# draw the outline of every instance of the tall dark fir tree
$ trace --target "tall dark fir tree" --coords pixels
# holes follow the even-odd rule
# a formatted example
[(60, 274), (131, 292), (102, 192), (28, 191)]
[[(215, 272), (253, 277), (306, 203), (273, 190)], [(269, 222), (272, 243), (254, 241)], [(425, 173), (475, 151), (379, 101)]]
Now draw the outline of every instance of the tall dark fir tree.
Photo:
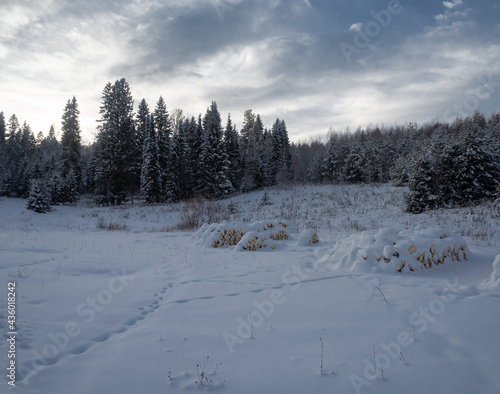
[(145, 133), (142, 156), (141, 183), (141, 196), (148, 204), (160, 202), (162, 197), (161, 182), (161, 174), (159, 160), (158, 140), (156, 134), (154, 124), (154, 117), (152, 114), (151, 116), (147, 116), (145, 124)]
[(63, 199), (68, 202), (73, 202), (77, 197), (82, 181), (81, 148), (81, 142), (79, 118), (80, 111), (78, 109), (77, 99), (74, 97), (66, 103), (62, 120), (62, 136), (61, 140), (62, 154), (62, 165), (61, 172), (62, 182), (65, 186), (66, 191), (66, 195)]
[(102, 97), (102, 103), (100, 111), (101, 116), (96, 145), (94, 165), (94, 180), (95, 186), (94, 193), (96, 201), (101, 204), (119, 205), (126, 200), (127, 194), (133, 197), (138, 188), (137, 181), (138, 177), (137, 166), (136, 134), (133, 117), (133, 101), (129, 85), (123, 77), (113, 84), (108, 83), (104, 89)]
[(291, 181), (291, 166), (292, 160), (289, 139), (285, 121), (284, 120), (276, 119), (271, 131), (272, 139), (272, 146), (273, 150), (272, 165), (273, 183), (285, 184)]
[(232, 122), (230, 115), (228, 115), (227, 123), (224, 132), (224, 140), (229, 162), (229, 173), (228, 171), (229, 178), (235, 190), (239, 190), (241, 186), (243, 174), (242, 167), (242, 161), (240, 153), (239, 142), (239, 138), (238, 133)]
[(165, 101), (161, 95), (154, 110), (154, 124), (158, 141), (159, 164), (161, 176), (160, 186), (162, 194), (162, 198), (164, 199), (166, 194), (165, 193), (167, 180), (168, 164), (170, 149), (172, 129), (172, 125)]
[(199, 164), (201, 172), (200, 194), (206, 198), (217, 198), (234, 192), (234, 189), (228, 177), (229, 167), (229, 162), (223, 139), (220, 114), (217, 108), (217, 104), (214, 100), (209, 108), (208, 108), (203, 120), (203, 125), (204, 131)]

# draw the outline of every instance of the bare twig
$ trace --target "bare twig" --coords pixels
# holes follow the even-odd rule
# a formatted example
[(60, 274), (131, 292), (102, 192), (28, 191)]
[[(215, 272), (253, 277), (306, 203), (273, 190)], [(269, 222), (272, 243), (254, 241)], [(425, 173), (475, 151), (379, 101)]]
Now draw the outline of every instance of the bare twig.
[(374, 295), (377, 291), (381, 294), (385, 302), (388, 303), (388, 302), (384, 294), (381, 289), (381, 278), (382, 277), (378, 276), (378, 286), (375, 286), (372, 290), (372, 294), (369, 300), (367, 301), (371, 301), (373, 299)]

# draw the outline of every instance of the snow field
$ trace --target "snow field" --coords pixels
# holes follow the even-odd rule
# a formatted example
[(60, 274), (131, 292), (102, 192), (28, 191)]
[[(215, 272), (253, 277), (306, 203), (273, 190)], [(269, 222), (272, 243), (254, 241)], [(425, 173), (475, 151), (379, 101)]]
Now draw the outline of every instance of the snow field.
[[(25, 210), (24, 200), (0, 200), (0, 283), (15, 280), (18, 287), (18, 372), (16, 388), (7, 392), (27, 393), (110, 393), (220, 391), (231, 393), (357, 393), (472, 393), (496, 393), (500, 384), (496, 366), (500, 363), (498, 270), (499, 252), (496, 238), (472, 235), (470, 216), (480, 217), (480, 208), (414, 216), (401, 213), (398, 206), (399, 190), (382, 186), (378, 188), (318, 187), (268, 191), (273, 205), (260, 205), (262, 192), (235, 197), (217, 204), (237, 206), (226, 223), (205, 226), (197, 232), (167, 232), (159, 230), (176, 226), (181, 206), (98, 208), (93, 206), (59, 207), (44, 215)], [(276, 241), (267, 238), (268, 247), (248, 252), (235, 245), (214, 248), (211, 243), (222, 234), (212, 229), (237, 228), (266, 237), (278, 227), (264, 230), (263, 225), (287, 223), (289, 238)], [(445, 263), (415, 272), (393, 272), (403, 258), (410, 259), (435, 245), (437, 251), (467, 243), (467, 260), (453, 261), (449, 256)], [(99, 219), (125, 225), (128, 231), (108, 231), (96, 228)], [(0, 310), (0, 327), (5, 336), (6, 308)], [(314, 246), (305, 241), (315, 231), (321, 240)], [(5, 365), (7, 341), (1, 341), (0, 358)], [(498, 228), (498, 217), (489, 215), (491, 232)], [(6, 375), (0, 379), (0, 385), (7, 388)], [(410, 254), (410, 246), (415, 244), (417, 251)]]

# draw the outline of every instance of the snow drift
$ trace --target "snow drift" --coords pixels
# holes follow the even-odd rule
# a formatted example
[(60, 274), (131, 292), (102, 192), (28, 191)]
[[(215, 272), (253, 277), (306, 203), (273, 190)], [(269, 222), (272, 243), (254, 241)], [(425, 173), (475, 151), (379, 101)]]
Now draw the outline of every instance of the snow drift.
[(490, 278), (484, 281), (480, 284), (480, 288), (493, 290), (498, 289), (500, 289), (500, 254), (498, 254), (495, 259), (493, 263), (492, 270)]

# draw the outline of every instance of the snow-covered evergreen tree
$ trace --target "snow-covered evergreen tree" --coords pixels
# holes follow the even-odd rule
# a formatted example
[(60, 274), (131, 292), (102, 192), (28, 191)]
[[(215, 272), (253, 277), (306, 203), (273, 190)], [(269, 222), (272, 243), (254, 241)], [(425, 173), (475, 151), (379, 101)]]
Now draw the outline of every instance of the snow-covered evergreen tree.
[[(77, 101), (74, 96), (73, 99), (67, 102), (62, 119), (62, 136), (61, 140), (62, 152), (62, 161), (61, 176), (65, 182), (68, 177), (66, 186), (68, 202), (74, 202), (82, 181), (81, 154), (81, 143), (79, 119), (79, 113)], [(71, 175), (68, 179), (69, 173)]]
[(137, 188), (136, 143), (136, 134), (133, 119), (133, 101), (128, 82), (124, 79), (118, 80), (113, 84), (108, 83), (104, 89), (102, 98), (101, 117), (96, 146), (95, 171), (94, 176), (95, 188), (94, 192), (96, 201), (102, 204), (109, 204), (118, 205), (125, 201), (128, 192), (132, 197)]
[(33, 168), (32, 163), (35, 152), (35, 138), (30, 126), (25, 121), (23, 125), (18, 131), (20, 136), (15, 139), (19, 141), (20, 152), (20, 161), (16, 173), (17, 187), (14, 191), (14, 194), (18, 197), (26, 198), (30, 190), (30, 180), (32, 177), (32, 172)]
[[(269, 166), (272, 159), (272, 139), (268, 137), (265, 143), (271, 147), (271, 151), (264, 150), (264, 134), (265, 130), (260, 115), (254, 115), (251, 109), (244, 112), (244, 120), (243, 127), (241, 131), (241, 145), (240, 149), (243, 163), (243, 167), (242, 190), (247, 191), (258, 189), (270, 185), (273, 181), (272, 167)], [(267, 151), (268, 156), (264, 157)]]
[(159, 163), (161, 175), (161, 181), (162, 199), (166, 199), (164, 192), (166, 187), (168, 167), (169, 163), (168, 163), (170, 152), (170, 146), (172, 130), (172, 126), (166, 104), (162, 96), (159, 97), (154, 113), (154, 122), (158, 143), (158, 147)]
[(203, 130), (201, 120), (198, 123), (195, 117), (191, 117), (190, 120), (186, 119), (182, 128), (181, 127), (182, 139), (184, 143), (185, 156), (183, 174), (184, 194), (184, 198), (188, 199), (194, 197), (199, 187), (198, 187), (200, 178), (199, 173), (200, 170), (198, 164), (201, 150)]
[(242, 162), (240, 153), (239, 142), (239, 138), (238, 133), (236, 129), (233, 125), (230, 115), (228, 115), (227, 123), (224, 132), (224, 141), (230, 164), (229, 167), (229, 179), (235, 190), (239, 190), (241, 186), (242, 176), (243, 178), (242, 166)]
[(433, 186), (435, 183), (433, 178), (434, 174), (432, 169), (432, 165), (427, 155), (421, 153), (421, 155), (416, 162), (416, 166), (410, 176), (408, 184), (409, 192), (405, 198), (407, 211), (413, 213), (417, 214), (436, 207), (438, 196), (435, 195), (433, 191)]
[(276, 119), (276, 120), (272, 128), (272, 146), (273, 148), (272, 165), (273, 183), (284, 184), (291, 181), (291, 175), (290, 171), (291, 165), (291, 159), (290, 144), (286, 125), (284, 120)]
[(141, 196), (148, 204), (160, 202), (162, 198), (161, 179), (161, 172), (159, 162), (159, 155), (158, 140), (154, 125), (154, 115), (148, 116), (145, 123), (145, 133), (142, 157), (143, 155), (141, 174)]
[(136, 116), (136, 127), (137, 141), (142, 153), (142, 147), (143, 149), (145, 139), (148, 133), (148, 124), (150, 121), (150, 117), (149, 107), (145, 99), (143, 98), (140, 103), (138, 109)]
[(32, 210), (38, 213), (45, 213), (50, 211), (50, 198), (44, 186), (40, 180), (32, 179), (29, 194), (27, 201), (27, 209)]
[(338, 183), (341, 179), (342, 168), (343, 158), (342, 160), (340, 145), (337, 138), (333, 137), (330, 141), (329, 145), (328, 152), (325, 162), (323, 164), (323, 178), (332, 183)]
[(363, 170), (364, 166), (363, 159), (363, 152), (361, 147), (358, 141), (352, 141), (349, 152), (347, 156), (344, 161), (344, 173), (345, 181), (349, 183), (361, 183), (364, 178)]
[(171, 139), (170, 152), (168, 163), (169, 162), (166, 181), (165, 194), (167, 201), (176, 202), (185, 198), (186, 193), (184, 173), (185, 165), (184, 165), (186, 157), (185, 153), (185, 144), (183, 139), (184, 135), (183, 130), (184, 126), (184, 122), (181, 122), (178, 126), (178, 131), (175, 131)]
[[(137, 173), (141, 176), (143, 160), (143, 152), (145, 140), (147, 133), (148, 122), (150, 122), (150, 114), (149, 107), (145, 99), (142, 99), (139, 104), (138, 111), (136, 115), (135, 123), (136, 133), (136, 143), (135, 147), (136, 151), (135, 155), (136, 159)], [(142, 179), (138, 182), (141, 183)]]
[(203, 120), (203, 140), (201, 148), (199, 167), (201, 171), (201, 181), (199, 193), (206, 198), (217, 198), (234, 192), (234, 189), (228, 177), (229, 167), (229, 160), (224, 146), (220, 114), (217, 108), (217, 104), (214, 100), (211, 105), (207, 110)]
[(495, 160), (495, 156), (485, 144), (485, 139), (484, 132), (476, 122), (472, 120), (466, 120), (460, 133), (461, 137), (457, 145), (456, 150), (453, 181), (457, 192), (457, 204), (466, 204), (484, 198), (491, 198), (495, 197), (497, 187), (500, 180), (500, 172), (499, 163)]

